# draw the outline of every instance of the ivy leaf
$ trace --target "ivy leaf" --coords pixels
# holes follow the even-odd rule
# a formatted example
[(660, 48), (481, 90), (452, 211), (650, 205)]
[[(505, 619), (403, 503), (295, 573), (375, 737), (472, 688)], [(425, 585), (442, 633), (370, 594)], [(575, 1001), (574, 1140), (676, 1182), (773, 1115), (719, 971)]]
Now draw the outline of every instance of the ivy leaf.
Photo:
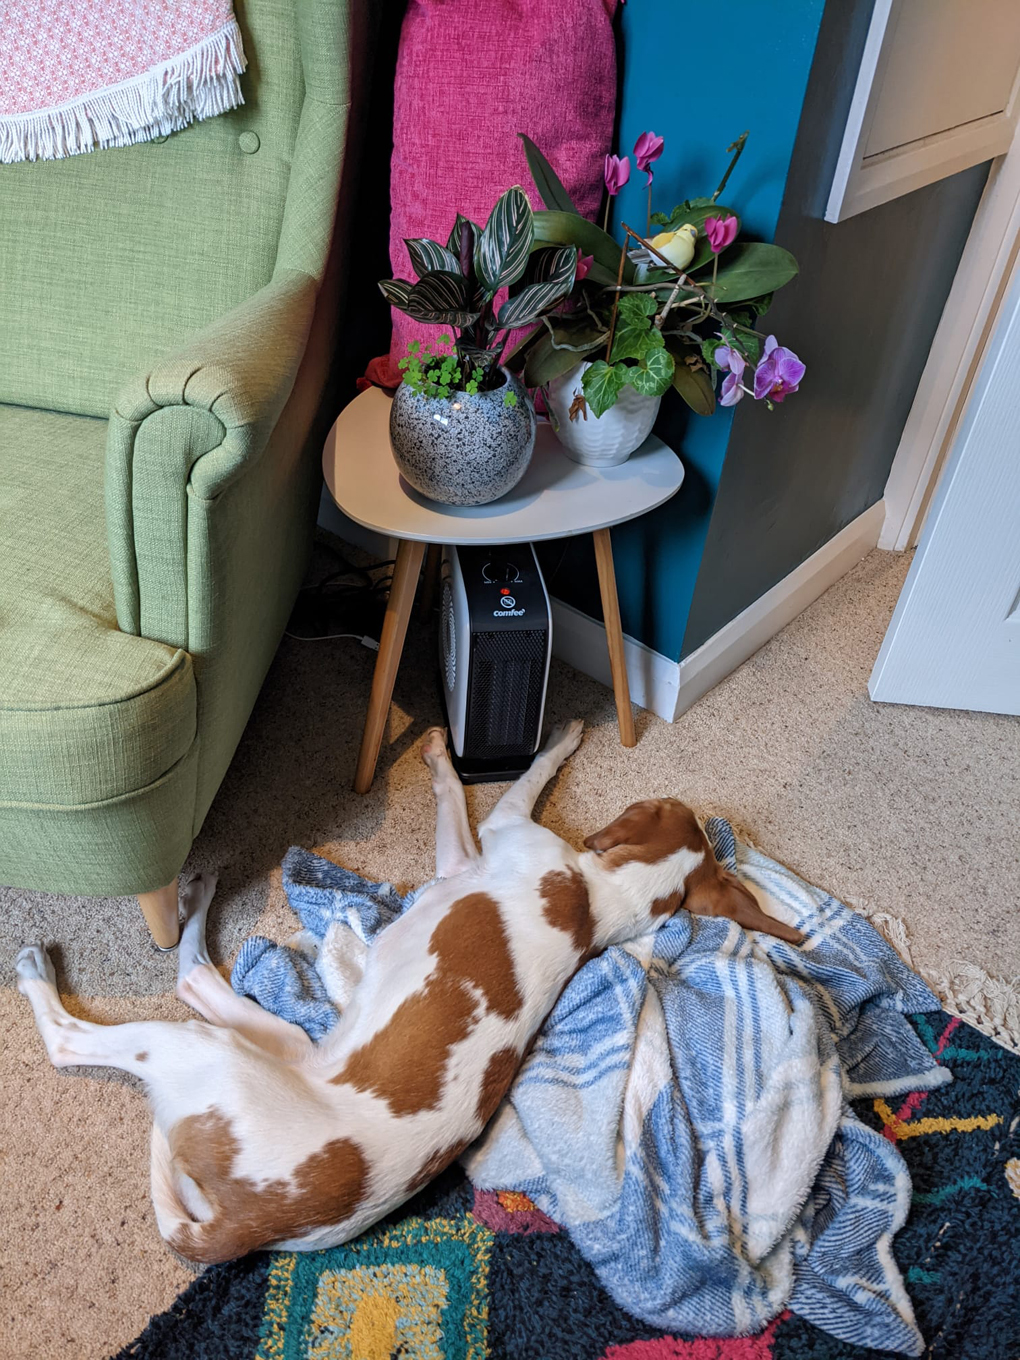
[(491, 294), (517, 280), (526, 268), (534, 234), (532, 210), (521, 186), (513, 186), (505, 192), (497, 202), (481, 235), (476, 254), (476, 267), (479, 277)]
[(772, 304), (773, 300), (773, 292), (769, 292), (760, 297), (748, 299), (748, 304), (756, 315), (762, 315), (768, 311)]
[(621, 294), (618, 309), (618, 316), (623, 319), (625, 324), (642, 324), (647, 325), (647, 318), (653, 316), (657, 310), (657, 305), (654, 299), (647, 293)]
[(663, 348), (654, 348), (639, 366), (627, 366), (623, 368), (624, 378), (639, 394), (649, 396), (660, 396), (666, 391), (672, 382), (676, 365), (671, 354)]
[(523, 133), (519, 133), (535, 187), (546, 208), (577, 214), (578, 210), (550, 164), (534, 142)]
[(582, 386), (585, 398), (595, 417), (598, 418), (613, 406), (620, 391), (626, 380), (626, 371), (623, 365), (610, 365), (604, 360), (598, 360), (587, 369), (582, 379)]
[(425, 238), (405, 239), (405, 244), (408, 250), (412, 265), (419, 278), (432, 271), (460, 272), (460, 264), (458, 256), (451, 250)]
[(651, 352), (664, 346), (664, 341), (661, 331), (646, 324), (640, 327), (630, 326), (617, 327), (610, 359), (614, 363), (628, 358), (643, 362)]

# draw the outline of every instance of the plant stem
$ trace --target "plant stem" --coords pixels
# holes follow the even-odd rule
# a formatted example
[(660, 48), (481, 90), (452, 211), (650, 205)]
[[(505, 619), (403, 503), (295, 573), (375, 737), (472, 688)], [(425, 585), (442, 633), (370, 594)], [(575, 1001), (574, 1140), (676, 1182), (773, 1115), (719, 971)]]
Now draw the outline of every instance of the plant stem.
[(723, 191), (730, 176), (743, 150), (750, 130), (746, 130), (739, 138), (727, 148), (727, 152), (734, 153), (727, 169), (720, 183), (710, 200), (715, 203)]
[(621, 284), (627, 257), (626, 245), (622, 245), (621, 250), (617, 282), (606, 349), (606, 362), (609, 363), (615, 331), (619, 305)]
[(608, 233), (608, 228), (610, 211), (612, 200), (612, 196), (607, 193), (606, 202), (603, 220), (603, 230)]
[(646, 235), (650, 235), (652, 202), (652, 184), (650, 178), (648, 188), (648, 202), (646, 220)]

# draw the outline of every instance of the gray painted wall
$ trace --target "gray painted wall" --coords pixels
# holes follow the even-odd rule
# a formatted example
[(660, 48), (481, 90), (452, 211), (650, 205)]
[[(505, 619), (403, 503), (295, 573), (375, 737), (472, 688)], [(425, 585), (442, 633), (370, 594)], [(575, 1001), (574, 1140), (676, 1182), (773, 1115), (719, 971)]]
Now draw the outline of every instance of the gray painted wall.
[(737, 408), (684, 638), (683, 655), (689, 654), (880, 498), (989, 170), (983, 164), (835, 225), (821, 220), (872, 9), (872, 0), (827, 0), (775, 240), (798, 256), (801, 277), (781, 292), (763, 323), (804, 359), (808, 371), (800, 391), (771, 413), (747, 399)]

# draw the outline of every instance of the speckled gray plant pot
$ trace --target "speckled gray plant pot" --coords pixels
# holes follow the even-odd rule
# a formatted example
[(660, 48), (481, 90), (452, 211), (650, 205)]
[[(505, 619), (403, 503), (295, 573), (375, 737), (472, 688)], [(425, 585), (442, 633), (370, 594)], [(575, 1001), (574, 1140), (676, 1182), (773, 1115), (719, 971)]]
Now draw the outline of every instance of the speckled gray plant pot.
[[(508, 382), (495, 390), (469, 394), (458, 391), (449, 398), (423, 397), (404, 383), (398, 387), (390, 411), (390, 435), (394, 458), (402, 475), (418, 492), (440, 503), (459, 506), (481, 505), (496, 500), (513, 488), (527, 469), (534, 448), (536, 425), (535, 412), (526, 390), (515, 376), (503, 370)], [(517, 395), (517, 406), (505, 406), (504, 397), (509, 389)]]

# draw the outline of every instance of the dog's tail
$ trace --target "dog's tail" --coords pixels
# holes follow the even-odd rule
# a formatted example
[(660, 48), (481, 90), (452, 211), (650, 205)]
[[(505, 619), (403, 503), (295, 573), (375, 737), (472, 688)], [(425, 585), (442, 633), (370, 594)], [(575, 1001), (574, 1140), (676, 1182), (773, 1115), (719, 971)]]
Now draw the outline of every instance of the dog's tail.
[(193, 1179), (177, 1174), (167, 1137), (154, 1121), (151, 1142), (151, 1191), (156, 1220), (161, 1234), (171, 1247), (187, 1259), (205, 1264), (211, 1264), (226, 1259), (217, 1240), (215, 1211)]

